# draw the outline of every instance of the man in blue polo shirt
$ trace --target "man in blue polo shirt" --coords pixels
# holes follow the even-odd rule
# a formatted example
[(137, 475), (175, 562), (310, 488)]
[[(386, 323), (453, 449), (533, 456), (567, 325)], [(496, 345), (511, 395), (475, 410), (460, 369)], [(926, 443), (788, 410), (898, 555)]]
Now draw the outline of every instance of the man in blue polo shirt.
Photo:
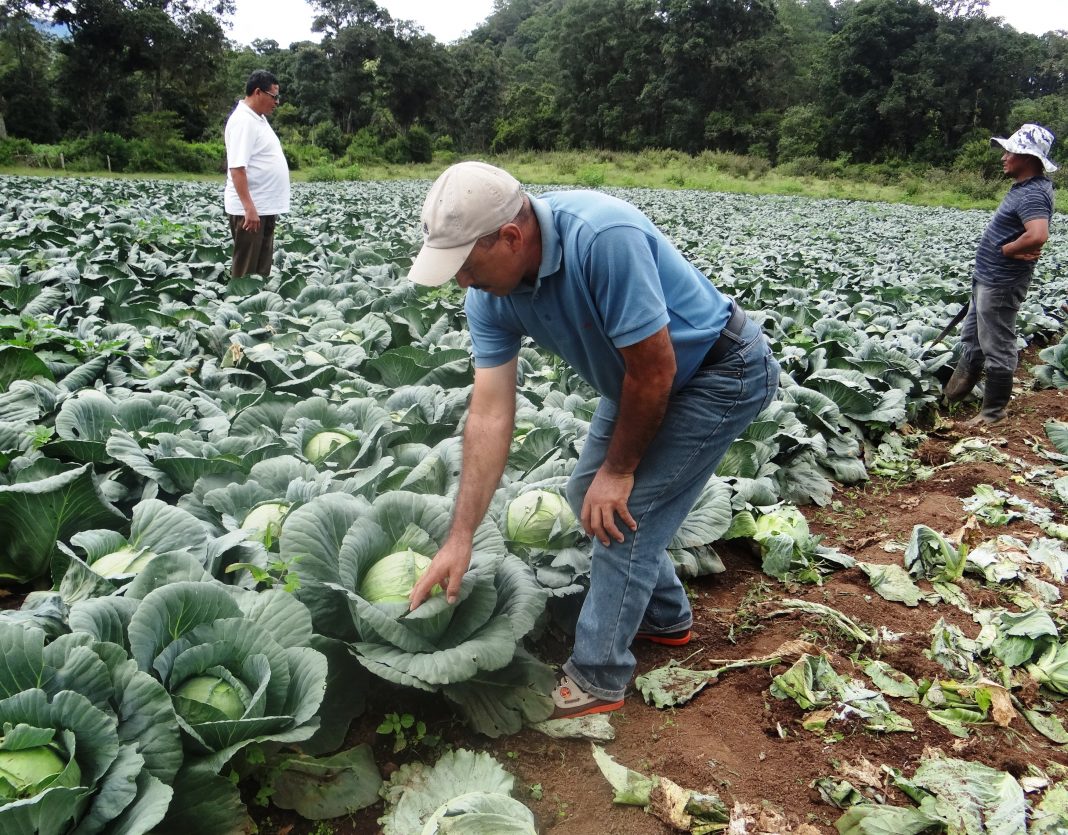
[(474, 353), (475, 379), (464, 435), (462, 473), (450, 534), (410, 596), (414, 610), (439, 583), (453, 602), (470, 562), (473, 538), (503, 474), (513, 435), (517, 357), (524, 336), (563, 358), (602, 395), (566, 494), (593, 543), (590, 588), (577, 624), (574, 650), (553, 693), (556, 719), (619, 709), (636, 663), (629, 646), (637, 638), (675, 646), (690, 641), (691, 608), (666, 549), (731, 443), (774, 398), (780, 370), (758, 326), (685, 258), (642, 212), (624, 201), (591, 190), (528, 195), (508, 172), (476, 161), (450, 167), (432, 186), (422, 211), (424, 243), (408, 277), (418, 283), (435, 287), (454, 277), (468, 291), (465, 302)]
[(1003, 148), (1002, 161), (1004, 172), (1015, 181), (987, 226), (977, 249), (970, 307), (962, 326), (959, 360), (943, 392), (950, 403), (962, 400), (971, 392), (985, 368), (986, 378), (982, 408), (972, 424), (992, 424), (1004, 418), (1011, 395), (1013, 376), (1018, 360), (1015, 325), (1019, 309), (1026, 295), (1036, 262), (1047, 239), (1054, 208), (1053, 185), (1045, 175), (1058, 170), (1048, 157), (1055, 136), (1045, 128), (1034, 124), (1025, 124), (1007, 139), (992, 137), (991, 145)]

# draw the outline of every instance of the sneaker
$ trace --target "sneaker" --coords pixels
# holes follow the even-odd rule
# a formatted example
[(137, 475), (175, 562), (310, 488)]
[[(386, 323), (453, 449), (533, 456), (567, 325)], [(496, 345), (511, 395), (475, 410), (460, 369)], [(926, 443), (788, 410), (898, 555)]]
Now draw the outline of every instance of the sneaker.
[(692, 633), (690, 629), (685, 629), (672, 632), (662, 633), (640, 631), (636, 634), (635, 639), (668, 646), (682, 646), (688, 644), (692, 637)]
[(562, 675), (557, 686), (552, 692), (552, 698), (555, 705), (550, 720), (574, 718), (619, 710), (624, 706), (624, 700), (611, 701), (598, 698), (587, 693), (568, 676)]

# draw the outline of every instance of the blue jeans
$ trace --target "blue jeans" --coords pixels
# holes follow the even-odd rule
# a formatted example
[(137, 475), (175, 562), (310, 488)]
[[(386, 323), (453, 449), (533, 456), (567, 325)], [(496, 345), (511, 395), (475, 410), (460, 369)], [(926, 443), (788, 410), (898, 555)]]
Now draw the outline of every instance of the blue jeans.
[(995, 286), (981, 284), (973, 280), (971, 305), (963, 322), (959, 341), (960, 347), (960, 361), (967, 367), (978, 369), (985, 367), (986, 372), (1013, 374), (1018, 363), (1016, 324), (1018, 312), (1027, 294), (1029, 282), (1019, 282)]
[[(734, 439), (771, 403), (777, 391), (779, 368), (758, 325), (747, 319), (733, 346), (717, 364), (699, 369), (691, 380), (671, 397), (663, 423), (636, 471), (628, 508), (639, 526), (634, 532), (619, 524), (626, 537), (621, 544), (613, 540), (608, 547), (593, 540), (590, 588), (577, 621), (574, 651), (562, 669), (586, 692), (605, 700), (620, 700), (636, 666), (629, 647), (638, 631), (669, 632), (690, 628), (693, 620), (688, 598), (666, 549)], [(617, 404), (603, 397), (592, 419), (586, 442), (567, 488), (567, 499), (578, 516), (586, 493), (605, 457), (617, 415)]]

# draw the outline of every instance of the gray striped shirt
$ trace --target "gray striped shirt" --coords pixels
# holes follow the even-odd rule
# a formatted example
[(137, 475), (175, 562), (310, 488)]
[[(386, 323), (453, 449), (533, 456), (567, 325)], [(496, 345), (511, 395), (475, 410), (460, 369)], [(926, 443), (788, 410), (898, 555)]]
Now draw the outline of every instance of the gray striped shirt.
[(1008, 283), (1025, 282), (1031, 279), (1036, 262), (1009, 258), (1002, 254), (1003, 245), (1020, 237), (1025, 230), (1025, 223), (1039, 218), (1052, 219), (1054, 204), (1053, 185), (1046, 176), (1037, 176), (1020, 183), (1014, 183), (986, 227), (977, 250), (975, 266), (975, 280), (982, 284), (1003, 286)]

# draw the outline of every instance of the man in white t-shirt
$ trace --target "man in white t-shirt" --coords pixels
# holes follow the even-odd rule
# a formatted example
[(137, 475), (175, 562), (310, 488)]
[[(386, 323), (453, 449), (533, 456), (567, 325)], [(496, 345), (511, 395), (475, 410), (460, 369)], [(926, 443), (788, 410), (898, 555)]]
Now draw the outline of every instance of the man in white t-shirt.
[(273, 255), (273, 239), (277, 216), (289, 210), (290, 191), (289, 170), (278, 138), (266, 118), (278, 105), (280, 98), (277, 77), (265, 70), (255, 70), (246, 83), (246, 97), (237, 104), (227, 121), (225, 129), (225, 141), (227, 156), (227, 176), (224, 194), (224, 202), (234, 243), (232, 276), (237, 277), (252, 273), (267, 276), (270, 271)]

